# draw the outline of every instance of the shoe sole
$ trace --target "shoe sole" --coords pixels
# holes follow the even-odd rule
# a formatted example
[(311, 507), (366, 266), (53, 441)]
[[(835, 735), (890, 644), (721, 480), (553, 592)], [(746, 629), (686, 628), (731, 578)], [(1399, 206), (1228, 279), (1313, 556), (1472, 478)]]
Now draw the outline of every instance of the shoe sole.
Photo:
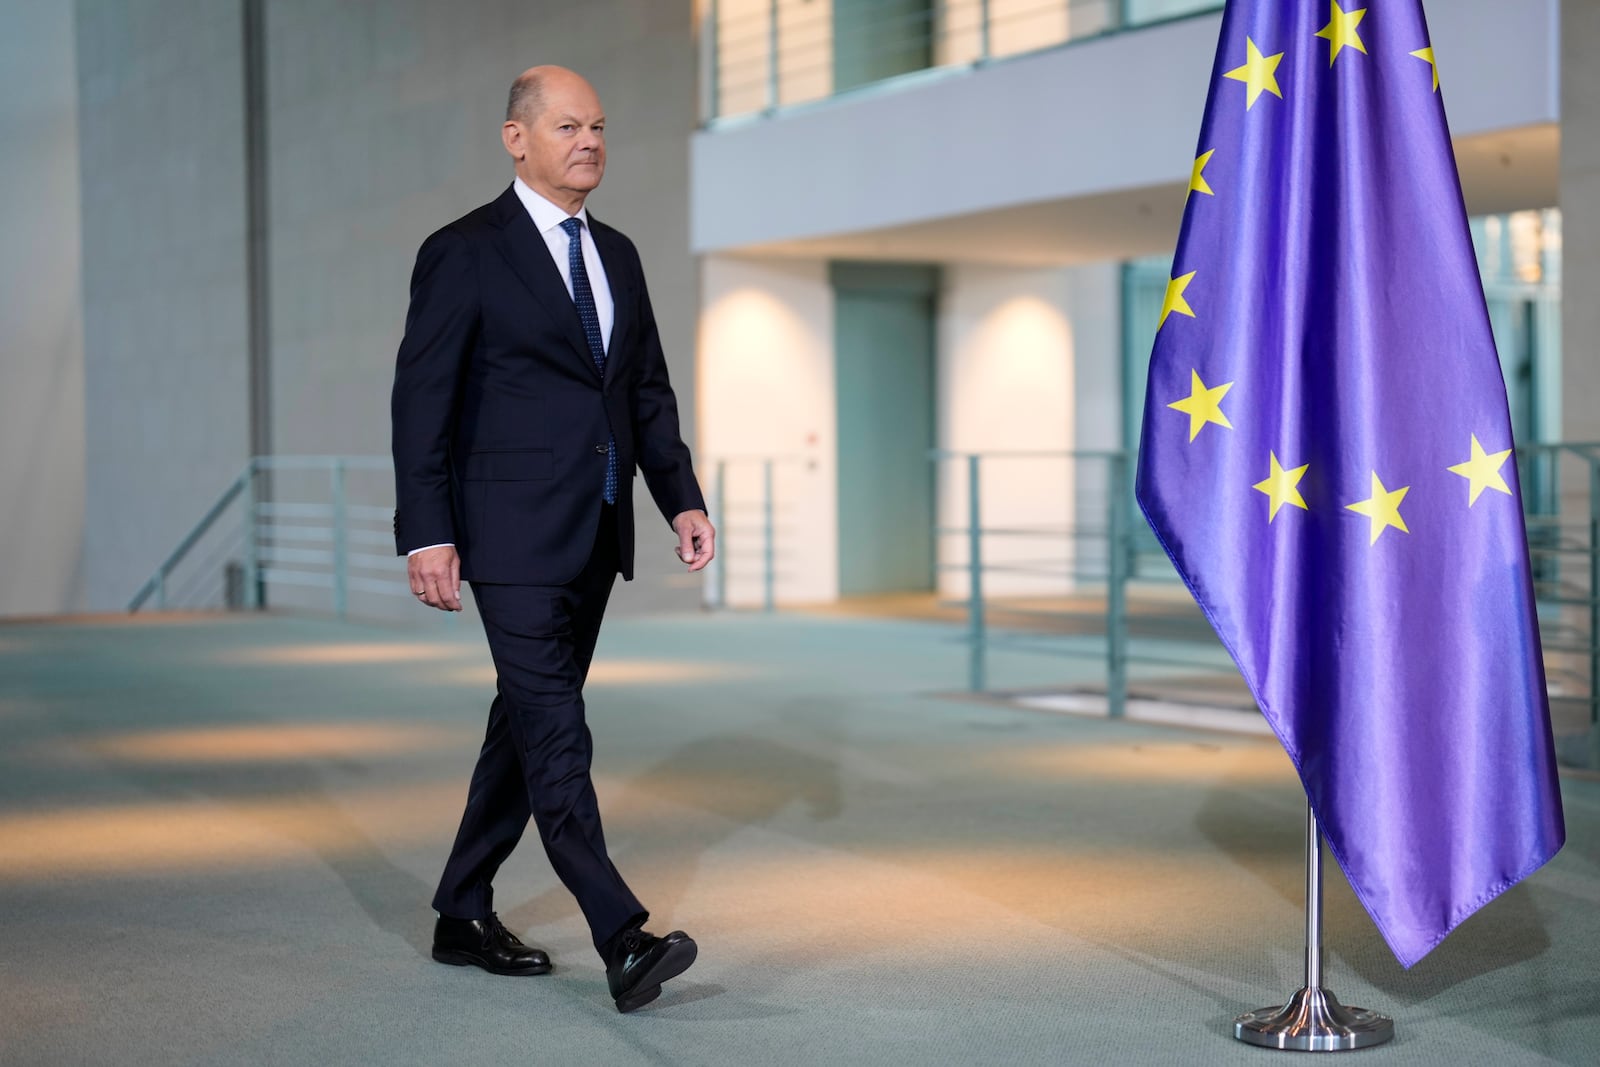
[(662, 983), (678, 977), (694, 963), (697, 957), (697, 944), (692, 940), (686, 940), (672, 946), (655, 967), (641, 978), (641, 987), (616, 999), (616, 1005), (619, 1013), (629, 1013), (655, 1000), (660, 996)]
[(492, 974), (504, 976), (536, 976), (550, 973), (553, 968), (550, 964), (532, 966), (524, 968), (503, 968), (492, 966), (471, 954), (450, 950), (443, 950), (435, 948), (432, 952), (432, 957), (436, 962), (452, 966), (475, 966)]

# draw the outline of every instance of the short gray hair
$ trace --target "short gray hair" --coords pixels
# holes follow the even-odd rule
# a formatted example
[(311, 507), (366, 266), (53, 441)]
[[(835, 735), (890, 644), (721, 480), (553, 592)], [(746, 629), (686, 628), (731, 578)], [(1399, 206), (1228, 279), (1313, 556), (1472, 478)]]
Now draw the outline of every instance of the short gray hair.
[(530, 122), (544, 109), (544, 87), (542, 78), (538, 74), (527, 72), (517, 78), (510, 89), (506, 112), (506, 121)]

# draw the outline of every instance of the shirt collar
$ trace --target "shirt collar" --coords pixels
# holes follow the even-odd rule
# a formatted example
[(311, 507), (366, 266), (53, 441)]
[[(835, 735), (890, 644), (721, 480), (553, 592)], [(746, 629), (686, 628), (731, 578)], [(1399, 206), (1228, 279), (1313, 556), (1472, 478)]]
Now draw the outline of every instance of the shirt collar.
[(580, 209), (575, 216), (570, 216), (562, 209), (537, 193), (518, 176), (514, 181), (513, 188), (541, 234), (557, 228), (569, 217), (577, 217), (586, 229), (589, 225), (586, 207)]

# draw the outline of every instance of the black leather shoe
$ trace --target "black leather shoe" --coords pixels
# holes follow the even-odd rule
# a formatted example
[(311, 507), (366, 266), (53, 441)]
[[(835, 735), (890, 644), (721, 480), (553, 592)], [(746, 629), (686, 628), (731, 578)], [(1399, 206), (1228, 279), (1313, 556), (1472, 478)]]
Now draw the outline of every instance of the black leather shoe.
[(454, 966), (475, 965), (493, 974), (518, 976), (547, 974), (553, 969), (549, 957), (543, 950), (525, 945), (504, 927), (496, 915), (492, 914), (485, 920), (469, 920), (440, 916), (436, 923), (431, 957), (436, 961)]
[(662, 983), (682, 974), (697, 958), (697, 944), (683, 931), (674, 931), (663, 937), (657, 937), (641, 929), (631, 929), (618, 934), (611, 946), (608, 955), (607, 976), (609, 988), (619, 1012), (628, 1013), (654, 1000), (660, 995)]

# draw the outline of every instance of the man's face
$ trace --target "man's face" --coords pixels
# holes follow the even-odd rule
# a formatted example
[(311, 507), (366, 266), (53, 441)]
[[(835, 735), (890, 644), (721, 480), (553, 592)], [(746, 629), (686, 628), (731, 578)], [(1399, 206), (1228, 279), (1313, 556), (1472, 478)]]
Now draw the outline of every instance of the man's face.
[(596, 94), (586, 82), (575, 78), (552, 78), (545, 88), (544, 108), (531, 121), (508, 123), (508, 149), (514, 139), (524, 153), (516, 169), (526, 183), (552, 200), (585, 196), (601, 184), (606, 158), (604, 134), (605, 118)]

